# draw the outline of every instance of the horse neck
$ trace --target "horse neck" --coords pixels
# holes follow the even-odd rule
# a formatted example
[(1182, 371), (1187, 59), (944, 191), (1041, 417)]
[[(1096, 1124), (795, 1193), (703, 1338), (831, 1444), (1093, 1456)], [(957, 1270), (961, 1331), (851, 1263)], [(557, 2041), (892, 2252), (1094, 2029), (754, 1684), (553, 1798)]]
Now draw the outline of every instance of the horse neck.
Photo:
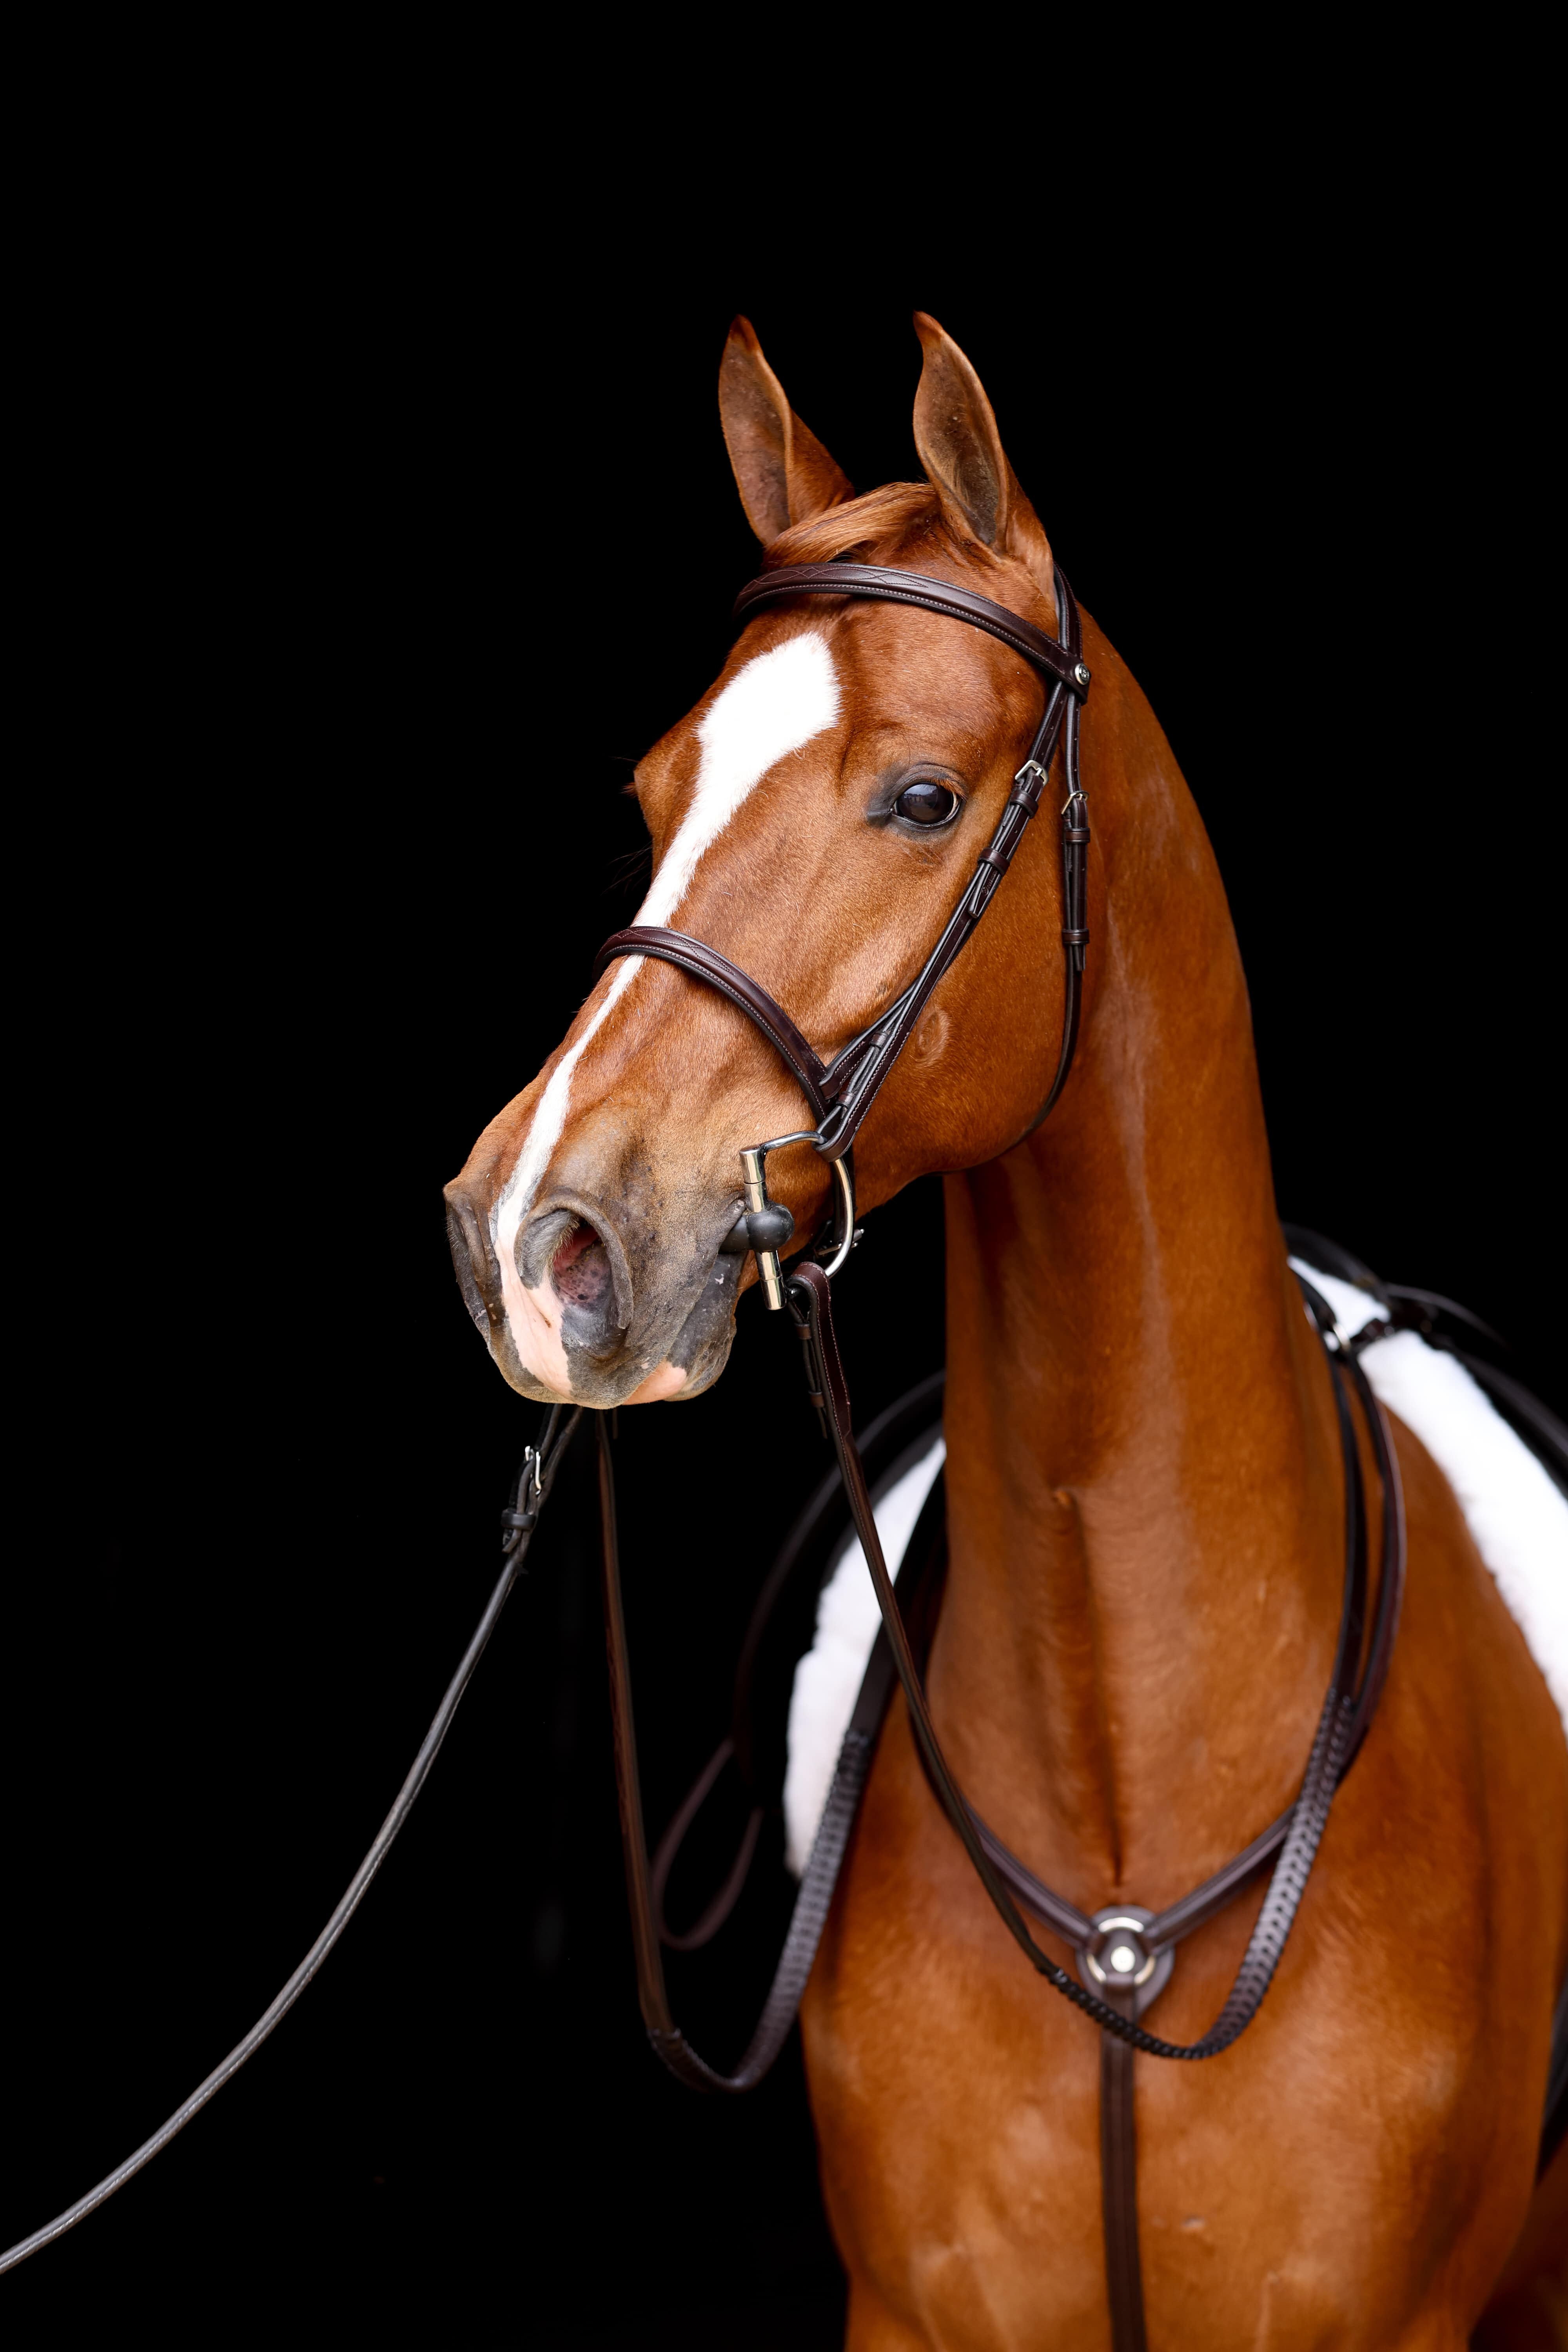
[(1078, 1061), (1058, 1109), (1038, 1134), (1001, 1159), (947, 1181), (949, 1585), (932, 1668), (932, 1697), (979, 1810), (1080, 1903), (1169, 1900), (1247, 1841), (1294, 1793), (1331, 1664), (1342, 1579), (1342, 1512), (1331, 1391), (1283, 1258), (1244, 981), (1224, 893), (1198, 815), (1136, 687), (1108, 676), (1107, 648), (1094, 661), (1103, 726), (1085, 726), (1085, 767), (1101, 877), (1091, 899), (1093, 982)]

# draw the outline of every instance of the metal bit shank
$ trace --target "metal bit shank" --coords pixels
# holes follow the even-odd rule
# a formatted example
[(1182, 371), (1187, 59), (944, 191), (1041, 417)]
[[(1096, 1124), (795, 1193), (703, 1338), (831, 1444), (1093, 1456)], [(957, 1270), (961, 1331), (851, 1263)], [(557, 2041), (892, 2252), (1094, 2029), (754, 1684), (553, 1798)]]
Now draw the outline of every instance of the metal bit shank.
[[(758, 1213), (771, 1206), (766, 1191), (764, 1164), (766, 1146), (744, 1149), (739, 1153), (742, 1162), (744, 1196), (748, 1213)], [(776, 1250), (758, 1248), (755, 1254), (768, 1307), (774, 1312), (782, 1310), (785, 1302), (781, 1262)]]

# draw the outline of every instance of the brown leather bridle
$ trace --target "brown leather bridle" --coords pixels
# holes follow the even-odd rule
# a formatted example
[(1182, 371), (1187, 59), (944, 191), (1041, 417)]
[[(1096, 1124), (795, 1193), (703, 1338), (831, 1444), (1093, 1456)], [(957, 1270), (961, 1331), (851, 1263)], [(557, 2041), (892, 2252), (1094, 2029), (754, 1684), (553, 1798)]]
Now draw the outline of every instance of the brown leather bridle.
[(1088, 824), (1078, 760), (1079, 713), (1090, 684), (1075, 598), (1059, 566), (1054, 572), (1062, 636), (1054, 639), (1020, 616), (963, 587), (901, 570), (836, 562), (823, 565), (780, 566), (746, 584), (734, 603), (737, 623), (765, 605), (805, 595), (827, 595), (916, 606), (966, 622), (1020, 652), (1042, 676), (1047, 688), (1044, 711), (999, 821), (967, 887), (919, 973), (896, 1001), (825, 1064), (773, 996), (716, 950), (689, 935), (662, 927), (635, 926), (614, 934), (598, 951), (594, 981), (619, 956), (644, 955), (673, 964), (721, 994), (767, 1037), (801, 1087), (817, 1122), (816, 1129), (771, 1139), (743, 1153), (750, 1219), (765, 1220), (749, 1232), (771, 1308), (784, 1306), (778, 1251), (793, 1229), (793, 1219), (765, 1197), (765, 1156), (786, 1144), (809, 1140), (838, 1175), (839, 1208), (833, 1274), (841, 1266), (853, 1242), (854, 1202), (851, 1152), (857, 1132), (939, 984), (971, 937), (1007, 870), (1044, 793), (1058, 740), (1062, 740), (1066, 790), (1059, 815), (1065, 992), (1060, 1053), (1050, 1089), (1026, 1133), (1034, 1131), (1056, 1104), (1072, 1065), (1079, 1025), (1082, 978), (1089, 939), (1086, 898)]

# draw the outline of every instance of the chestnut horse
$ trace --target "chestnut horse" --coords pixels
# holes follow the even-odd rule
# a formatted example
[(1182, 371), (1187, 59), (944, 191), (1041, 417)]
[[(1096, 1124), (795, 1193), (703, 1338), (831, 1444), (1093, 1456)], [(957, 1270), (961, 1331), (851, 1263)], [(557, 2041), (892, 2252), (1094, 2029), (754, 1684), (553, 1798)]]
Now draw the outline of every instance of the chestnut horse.
[[(856, 1147), (859, 1199), (868, 1209), (926, 1171), (946, 1171), (948, 1571), (928, 1679), (934, 1722), (963, 1789), (1009, 1847), (1080, 1907), (1169, 1904), (1225, 1863), (1294, 1798), (1313, 1735), (1341, 1619), (1343, 1478), (1330, 1371), (1285, 1262), (1241, 965), (1221, 882), (1197, 811), (1143, 694), (1086, 614), (1092, 689), (1080, 754), (1094, 829), (1085, 1010), (1075, 1068), (1051, 1118), (1028, 1133), (1056, 1068), (1064, 1000), (1054, 827), (1037, 825), (872, 1109)], [(1553, 2001), (1568, 1964), (1568, 1747), (1549, 1692), (1434, 1461), (1395, 1423), (1408, 1517), (1408, 1585), (1391, 1676), (1363, 1751), (1339, 1796), (1279, 1975), (1251, 2030), (1209, 2064), (1137, 2063), (1140, 2236), (1151, 2342), (1181, 2347), (1462, 2347), (1480, 2320), (1485, 2345), (1559, 2343), (1568, 2304), (1568, 2148), (1533, 2187)], [(896, 1697), (802, 2012), (827, 2211), (850, 2278), (848, 2342), (858, 2352), (1105, 2347), (1096, 2030), (1026, 1968), (933, 1800)], [(752, 619), (710, 691), (636, 772), (656, 863), (640, 924), (679, 924), (761, 981), (825, 1056), (858, 1032), (918, 971), (994, 824), (1042, 709), (1039, 677), (1005, 644), (927, 611), (812, 596)], [(804, 1123), (793, 1080), (747, 1020), (670, 965), (629, 956), (607, 970), (545, 1068), (487, 1129), (448, 1194), (460, 1279), (503, 1376), (524, 1395), (607, 1407), (697, 1394), (722, 1371), (752, 1260), (720, 1252), (741, 1211), (739, 1149)], [(731, 330), (721, 373), (721, 420), (745, 509), (772, 564), (855, 559), (940, 576), (1057, 631), (1051, 552), (967, 358), (923, 315), (914, 437), (925, 479), (859, 496), (790, 406), (744, 320)], [(1189, 2042), (1219, 2012), (1258, 1908), (1257, 1887), (1184, 1943), (1152, 2029)], [(807, 1234), (829, 1213), (826, 1165), (803, 1145), (773, 1156), (773, 1188)]]

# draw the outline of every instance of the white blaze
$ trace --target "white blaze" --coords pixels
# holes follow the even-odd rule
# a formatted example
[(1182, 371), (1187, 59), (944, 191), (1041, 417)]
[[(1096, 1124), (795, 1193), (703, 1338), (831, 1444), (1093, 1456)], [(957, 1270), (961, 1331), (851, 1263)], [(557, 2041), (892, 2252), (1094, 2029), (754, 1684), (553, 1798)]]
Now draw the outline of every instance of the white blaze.
[[(701, 758), (692, 800), (634, 921), (644, 926), (669, 926), (705, 852), (773, 766), (837, 722), (840, 704), (836, 669), (825, 637), (811, 632), (749, 661), (723, 689), (697, 726)], [(540, 1310), (528, 1311), (515, 1265), (515, 1241), (564, 1125), (574, 1071), (587, 1045), (641, 968), (645, 958), (626, 957), (590, 1024), (555, 1068), (538, 1103), (522, 1151), (493, 1214), (493, 1232), (512, 1333), (526, 1365), (538, 1351), (524, 1343)], [(552, 1386), (564, 1360), (547, 1373)]]
[(826, 638), (808, 633), (748, 662), (715, 700), (696, 729), (703, 754), (692, 801), (635, 921), (641, 926), (669, 926), (705, 849), (738, 811), (755, 785), (775, 764), (836, 723), (840, 711), (837, 674)]

